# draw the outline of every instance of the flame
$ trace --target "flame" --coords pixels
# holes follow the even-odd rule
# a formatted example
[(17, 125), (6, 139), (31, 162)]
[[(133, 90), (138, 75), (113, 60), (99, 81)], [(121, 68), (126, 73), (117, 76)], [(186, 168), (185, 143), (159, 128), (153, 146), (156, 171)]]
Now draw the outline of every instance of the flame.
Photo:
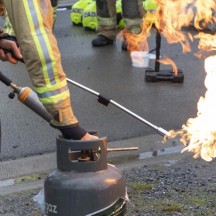
[(193, 37), (200, 39), (199, 43), (198, 48), (202, 50), (209, 51), (216, 50), (216, 34), (208, 34), (201, 32), (197, 35)]
[[(210, 0), (151, 0), (158, 6), (155, 12), (155, 19), (152, 21), (155, 23), (150, 23), (149, 20), (153, 19), (152, 14), (148, 13), (144, 17), (143, 22), (142, 31), (139, 35), (132, 34), (126, 30), (123, 30), (122, 34), (125, 38), (128, 44), (128, 51), (149, 51), (149, 47), (147, 42), (147, 38), (151, 35), (152, 26), (156, 26), (159, 31), (166, 39), (168, 43), (172, 44), (177, 43), (181, 43), (183, 53), (191, 52), (190, 42), (192, 42), (194, 38), (198, 38), (203, 37), (202, 33), (201, 33), (194, 37), (189, 33), (182, 31), (182, 27), (194, 25), (197, 30), (201, 30), (205, 28), (207, 24), (216, 24), (216, 16), (212, 16), (215, 12), (216, 6), (216, 1)], [(201, 42), (200, 46), (203, 46)], [(203, 49), (202, 47), (199, 48)]]
[[(166, 38), (169, 43), (181, 43), (183, 50), (183, 52), (187, 52), (191, 51), (189, 41), (194, 39), (192, 39), (191, 35), (188, 35), (182, 31), (182, 27), (194, 25), (196, 29), (201, 30), (205, 28), (207, 24), (216, 22), (215, 16), (213, 16), (213, 12), (216, 8), (216, 2), (211, 0), (158, 0), (158, 4), (159, 6), (156, 12), (156, 26)], [(172, 11), (172, 13), (169, 12)]]
[(215, 19), (213, 15), (213, 11), (215, 10), (216, 6), (216, 2), (212, 0), (197, 0), (193, 2), (196, 8), (196, 14), (194, 20), (194, 25), (196, 28), (197, 29), (202, 29), (207, 26), (205, 25), (210, 22), (215, 22)]
[[(170, 138), (180, 136), (180, 140), (185, 146), (182, 152), (188, 151), (194, 153), (194, 158), (200, 157), (207, 161), (211, 161), (212, 159), (216, 157), (216, 100), (215, 96), (216, 90), (216, 55), (206, 57), (205, 62), (205, 68), (206, 74), (205, 83), (204, 83), (207, 90), (204, 96), (200, 98), (197, 104), (197, 118), (191, 118), (183, 125), (181, 130), (177, 131), (171, 130), (170, 133), (171, 134)], [(196, 9), (196, 13), (192, 16), (194, 16), (193, 22), (197, 30), (201, 30), (209, 23), (216, 23), (215, 17), (212, 17), (213, 11), (216, 10), (216, 1), (206, 1), (198, 0), (196, 1), (191, 1)], [(209, 34), (203, 31), (192, 37), (199, 40), (198, 48), (200, 49), (200, 53), (195, 55), (202, 57), (201, 52), (212, 51), (216, 51), (216, 34)], [(172, 32), (166, 24), (166, 32), (171, 33), (167, 35), (175, 38), (177, 34)], [(188, 21), (185, 23), (189, 23), (192, 21), (190, 16), (188, 16)], [(187, 1), (181, 1), (182, 3)], [(181, 39), (185, 37), (179, 37)], [(190, 38), (191, 42), (193, 40)], [(169, 23), (171, 24), (171, 20)]]
[(159, 7), (157, 8), (156, 15), (157, 16), (155, 24), (157, 28), (161, 33), (167, 40), (168, 43), (172, 44), (176, 43), (180, 43), (182, 47), (184, 53), (192, 51), (191, 50), (189, 40), (191, 40), (191, 35), (189, 35), (185, 33), (181, 30), (183, 26), (189, 26), (191, 23), (194, 16), (193, 10), (189, 7), (187, 6), (190, 5), (192, 1), (193, 2), (192, 0), (179, 1), (167, 0), (166, 1), (158, 0), (158, 3)]
[(162, 63), (166, 65), (171, 65), (173, 69), (173, 72), (176, 76), (178, 73), (178, 69), (174, 61), (168, 58), (164, 58), (159, 60), (157, 60), (161, 63)]
[(186, 124), (182, 126), (182, 130), (176, 132), (172, 130), (170, 132), (172, 137), (181, 136), (181, 141), (186, 147), (182, 150), (185, 151), (193, 152), (195, 158), (201, 156), (204, 160), (208, 161), (212, 161), (212, 158), (216, 157), (216, 100), (215, 96), (216, 90), (216, 63), (215, 65), (216, 59), (216, 54), (215, 56), (211, 56), (205, 59), (205, 69), (207, 74), (205, 81), (205, 85), (207, 89), (205, 97), (200, 97), (197, 106), (198, 110), (196, 118), (192, 118), (188, 120)]
[[(204, 31), (199, 33), (200, 30), (204, 30), (208, 24), (208, 23), (216, 25), (216, 20), (213, 14), (216, 10), (216, 1), (208, 0), (158, 0), (158, 4), (159, 6), (156, 12), (156, 18), (155, 25), (162, 35), (166, 38), (169, 43), (181, 43), (183, 52), (190, 52), (190, 42), (193, 42), (193, 39), (199, 39), (198, 47), (201, 51), (196, 55), (201, 57), (201, 53), (205, 51), (211, 51), (216, 49), (216, 34), (209, 34)], [(207, 90), (204, 96), (200, 97), (197, 106), (197, 117), (189, 119), (182, 127), (183, 128), (179, 131), (170, 130), (171, 137), (175, 137), (180, 136), (180, 140), (185, 146), (182, 152), (186, 151), (193, 152), (195, 158), (200, 157), (207, 161), (211, 161), (216, 155), (216, 83), (216, 55), (205, 58), (205, 64), (206, 78), (204, 83)], [(199, 31), (197, 35), (193, 36), (182, 30), (184, 26), (189, 26), (192, 25)]]
[[(154, 23), (157, 29), (170, 44), (177, 43), (181, 44), (183, 53), (191, 52), (190, 44), (194, 39), (198, 39), (199, 41), (198, 47), (200, 51), (194, 55), (198, 57), (203, 57), (202, 53), (216, 50), (216, 34), (210, 34), (205, 31), (206, 27), (210, 24), (216, 29), (216, 0), (156, 0), (158, 6), (156, 10)], [(200, 157), (207, 161), (210, 161), (216, 157), (216, 55), (206, 57), (205, 62), (206, 79), (204, 84), (207, 90), (204, 96), (201, 96), (197, 104), (197, 116), (194, 118), (190, 118), (182, 127), (180, 131), (170, 130), (170, 138), (180, 136), (180, 140), (185, 146), (182, 152), (186, 151), (193, 152), (195, 158)], [(134, 49), (141, 49), (147, 52), (148, 45), (146, 45), (146, 41), (150, 34), (151, 25), (143, 20), (143, 32), (139, 35), (135, 36), (126, 32), (124, 35), (129, 45), (134, 44), (129, 49), (130, 51)], [(184, 27), (190, 26), (192, 25), (197, 29), (198, 33), (194, 36), (184, 31)], [(177, 69), (175, 64), (172, 60), (168, 59), (160, 59), (159, 62), (166, 64), (170, 64), (173, 66), (173, 70), (176, 74)], [(145, 45), (140, 47), (140, 40), (145, 40)]]
[(151, 24), (150, 26), (149, 24), (144, 22), (142, 30), (140, 34), (133, 34), (131, 33), (127, 30), (126, 29), (122, 31), (123, 32), (119, 35), (123, 35), (127, 42), (127, 49), (129, 52), (136, 51), (149, 51), (149, 47), (148, 44), (147, 39), (150, 35)]

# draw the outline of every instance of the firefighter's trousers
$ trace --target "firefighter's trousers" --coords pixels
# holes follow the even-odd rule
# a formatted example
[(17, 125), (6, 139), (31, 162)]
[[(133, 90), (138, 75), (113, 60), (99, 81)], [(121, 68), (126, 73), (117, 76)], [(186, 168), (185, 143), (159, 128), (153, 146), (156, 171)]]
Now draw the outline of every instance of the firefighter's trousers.
[[(115, 39), (117, 32), (117, 26), (116, 5), (116, 0), (96, 0), (97, 11), (98, 21), (98, 34), (103, 35), (109, 38), (110, 39)], [(142, 28), (142, 21), (144, 13), (143, 5), (143, 1), (141, 0), (122, 0), (122, 14), (125, 24), (125, 30), (130, 32), (134, 34), (138, 34), (141, 32)]]

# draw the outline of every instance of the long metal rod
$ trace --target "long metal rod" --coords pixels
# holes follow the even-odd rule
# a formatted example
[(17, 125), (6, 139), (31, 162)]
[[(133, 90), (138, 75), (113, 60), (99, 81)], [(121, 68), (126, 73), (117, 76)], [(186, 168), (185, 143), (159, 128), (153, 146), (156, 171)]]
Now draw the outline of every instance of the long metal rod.
[(79, 83), (75, 81), (68, 78), (65, 79), (70, 83), (74, 84), (75, 86), (80, 87), (80, 88), (85, 90), (93, 94), (94, 95), (98, 96), (101, 95), (97, 92)]
[(137, 147), (129, 147), (127, 148), (107, 148), (107, 152), (111, 152), (124, 151), (132, 151), (140, 149)]
[[(170, 133), (164, 129), (153, 124), (129, 110), (123, 106), (112, 100), (108, 98), (101, 95), (97, 92), (83, 85), (68, 78), (65, 79), (70, 83), (74, 84), (74, 85), (91, 93), (99, 97), (98, 100), (101, 103), (107, 106), (110, 102), (111, 103), (117, 107), (124, 111), (130, 115), (134, 117), (143, 123), (147, 125), (153, 129), (159, 134), (163, 136), (165, 136), (169, 137), (170, 135)], [(6, 77), (2, 77), (4, 78), (3, 81), (6, 85), (10, 85), (12, 82)], [(11, 50), (7, 51), (10, 52), (15, 59), (16, 57), (12, 51)], [(23, 59), (16, 59), (24, 63), (25, 63)], [(11, 87), (13, 88), (14, 86), (12, 85)], [(0, 75), (4, 75), (2, 74), (0, 73)]]
[[(120, 109), (124, 111), (130, 115), (134, 117), (143, 123), (147, 125), (153, 129), (159, 134), (163, 136), (170, 136), (170, 133), (164, 129), (153, 124), (136, 114), (123, 106), (113, 100), (109, 99), (109, 102)], [(67, 77), (67, 81), (72, 84), (91, 93), (99, 97), (100, 95), (101, 94), (83, 85), (68, 78)]]

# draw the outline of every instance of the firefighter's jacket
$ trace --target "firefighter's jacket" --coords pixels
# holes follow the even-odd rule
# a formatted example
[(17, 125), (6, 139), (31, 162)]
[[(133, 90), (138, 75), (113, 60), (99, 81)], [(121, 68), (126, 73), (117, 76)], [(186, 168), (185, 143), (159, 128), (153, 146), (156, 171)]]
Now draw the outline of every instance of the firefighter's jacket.
[(50, 0), (0, 0), (0, 5), (4, 4), (15, 33), (19, 45), (34, 88), (40, 100), (52, 116), (56, 117), (53, 123), (60, 126), (65, 125), (69, 125), (78, 123), (71, 107), (70, 95), (66, 80), (66, 76), (62, 67), (60, 54), (56, 40), (52, 32), (53, 18)]

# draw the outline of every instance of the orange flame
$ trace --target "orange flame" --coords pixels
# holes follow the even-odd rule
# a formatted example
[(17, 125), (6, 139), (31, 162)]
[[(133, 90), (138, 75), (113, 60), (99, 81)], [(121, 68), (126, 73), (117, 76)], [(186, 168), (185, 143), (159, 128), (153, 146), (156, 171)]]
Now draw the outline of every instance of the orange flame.
[(144, 22), (143, 25), (142, 30), (140, 34), (133, 34), (126, 30), (123, 30), (122, 35), (124, 35), (125, 38), (127, 42), (127, 49), (129, 52), (136, 51), (149, 51), (149, 47), (148, 44), (147, 39), (150, 35), (150, 32), (151, 26)]
[(178, 73), (178, 69), (174, 61), (168, 58), (164, 58), (157, 61), (159, 61), (159, 62), (164, 64), (167, 65), (171, 65), (173, 70), (173, 72), (176, 76)]
[(194, 14), (192, 9), (191, 8), (187, 8), (186, 5), (189, 5), (192, 1), (193, 0), (182, 1), (165, 0), (167, 1), (158, 0), (158, 4), (159, 6), (156, 12), (156, 25), (157, 29), (159, 29), (162, 35), (167, 39), (168, 43), (172, 44), (175, 43), (179, 43), (183, 46), (182, 47), (184, 53), (192, 51), (191, 50), (189, 40), (192, 37), (189, 37), (181, 30), (183, 26), (189, 26), (192, 21)]
[(198, 47), (198, 48), (202, 50), (209, 51), (216, 50), (216, 34), (213, 35), (201, 32), (197, 35), (193, 37), (201, 39), (200, 40)]
[[(183, 27), (192, 25), (199, 31), (204, 29), (209, 23), (216, 25), (216, 19), (213, 15), (216, 10), (216, 1), (210, 0), (157, 0), (158, 6), (156, 13), (155, 25), (162, 35), (167, 39), (168, 43), (180, 43), (182, 47), (182, 51), (185, 53), (191, 51), (190, 44), (194, 38), (199, 40), (198, 48), (203, 51), (211, 51), (216, 49), (216, 34), (208, 34), (204, 32), (199, 32), (197, 35), (193, 36), (185, 31), (183, 31)], [(180, 141), (186, 146), (183, 151), (193, 152), (195, 158), (200, 156), (207, 161), (211, 161), (216, 155), (216, 102), (215, 98), (216, 88), (216, 56), (210, 56), (205, 61), (205, 68), (207, 75), (206, 74), (205, 84), (207, 91), (205, 97), (201, 97), (197, 105), (198, 110), (196, 118), (189, 119), (180, 131), (170, 131), (172, 137), (181, 136)], [(178, 71), (175, 64), (171, 59), (161, 59), (160, 62), (166, 64), (171, 64), (174, 71)], [(195, 55), (202, 57), (200, 53)]]
[(215, 19), (213, 15), (213, 11), (215, 10), (216, 6), (216, 2), (213, 0), (197, 0), (193, 2), (196, 8), (196, 14), (194, 20), (194, 25), (196, 28), (197, 29), (202, 29), (207, 26), (205, 25), (210, 22), (215, 22)]
[[(216, 0), (157, 0), (158, 6), (156, 12), (155, 25), (162, 35), (167, 39), (168, 43), (181, 43), (183, 52), (190, 52), (190, 42), (192, 42), (194, 38), (199, 40), (198, 48), (202, 51), (209, 51), (216, 50), (216, 34), (208, 34), (203, 31), (194, 36), (183, 31), (183, 27), (193, 25), (198, 31), (203, 30), (210, 24), (216, 25)], [(183, 128), (179, 131), (170, 130), (171, 135), (170, 138), (180, 136), (180, 140), (185, 146), (182, 152), (186, 151), (193, 152), (195, 158), (200, 157), (207, 161), (211, 161), (216, 155), (216, 55), (205, 58), (205, 68), (206, 74), (205, 85), (207, 90), (204, 97), (200, 97), (197, 106), (197, 117), (189, 119), (182, 127)], [(138, 35), (146, 39), (149, 35), (150, 29), (144, 26), (142, 34), (147, 34), (144, 36)], [(175, 70), (175, 67), (172, 60), (166, 60), (168, 59), (159, 61), (165, 64), (171, 64)], [(134, 40), (134, 35), (127, 34), (126, 40), (130, 42)], [(139, 41), (134, 47), (138, 46), (141, 43)], [(200, 53), (196, 55), (201, 57)]]
[[(167, 40), (167, 42), (171, 44), (176, 43), (181, 43), (183, 52), (186, 53), (191, 51), (190, 45), (190, 41), (194, 41), (192, 35), (182, 31), (182, 27), (194, 25), (196, 29), (201, 30), (206, 27), (207, 24), (216, 23), (216, 16), (212, 16), (216, 8), (216, 1), (212, 0), (156, 0), (158, 5), (155, 15), (154, 23), (156, 27), (160, 32)], [(128, 51), (148, 51), (148, 46), (147, 39), (150, 35), (150, 31), (153, 25), (153, 24), (145, 21), (148, 20), (148, 17), (144, 17), (143, 21), (142, 32), (138, 35), (132, 34), (126, 31), (125, 30), (123, 34), (125, 38), (128, 43)], [(196, 38), (200, 36), (194, 37)]]
[[(211, 161), (216, 155), (216, 101), (215, 97), (216, 91), (216, 56), (209, 56), (205, 61), (205, 68), (206, 74), (205, 85), (207, 89), (205, 97), (200, 97), (197, 106), (198, 111), (196, 118), (191, 118), (181, 127), (183, 128), (179, 131), (170, 130), (171, 135), (170, 138), (180, 136), (180, 140), (185, 146), (182, 152), (186, 151), (193, 152), (195, 158), (200, 157), (207, 161)], [(208, 34), (204, 32), (199, 33), (193, 37), (190, 35), (186, 36), (181, 30), (182, 26), (187, 26), (193, 24), (197, 30), (202, 30), (209, 23), (216, 23), (214, 17), (212, 16), (213, 12), (216, 8), (216, 2), (209, 0), (187, 0), (175, 1), (167, 0), (160, 4), (161, 10), (163, 10), (163, 15), (160, 21), (158, 18), (158, 26), (163, 29), (163, 36), (172, 38), (167, 41), (181, 43), (183, 47), (183, 51), (187, 51), (190, 49), (185, 49), (184, 44), (188, 45), (188, 40), (193, 41), (193, 38), (199, 39), (199, 43), (198, 48), (203, 51), (211, 51), (216, 49), (216, 34)], [(163, 22), (163, 28), (159, 24)], [(172, 10), (174, 13), (167, 13)], [(184, 11), (183, 15), (181, 15), (181, 11)], [(189, 5), (192, 9), (187, 8)], [(200, 53), (196, 56), (201, 56)]]

